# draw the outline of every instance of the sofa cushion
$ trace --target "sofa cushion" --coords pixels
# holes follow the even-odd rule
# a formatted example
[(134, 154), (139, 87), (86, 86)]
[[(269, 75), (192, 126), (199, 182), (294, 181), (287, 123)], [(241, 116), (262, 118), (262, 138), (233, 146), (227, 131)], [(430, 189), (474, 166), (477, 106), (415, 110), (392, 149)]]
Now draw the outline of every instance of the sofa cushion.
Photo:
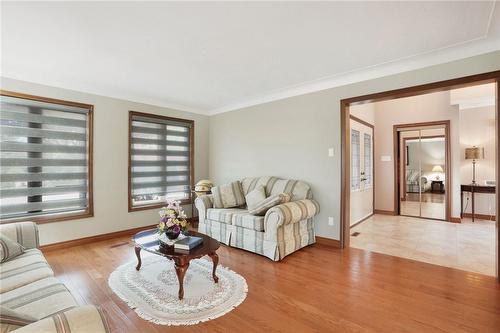
[(0, 262), (3, 263), (16, 257), (23, 253), (25, 249), (22, 245), (18, 243), (3, 235), (0, 235)]
[(246, 203), (241, 185), (242, 184), (238, 181), (218, 186), (212, 188), (212, 192), (214, 204), (214, 208), (230, 208), (242, 206)]
[(277, 195), (273, 195), (265, 199), (252, 209), (251, 210), (249, 209), (248, 213), (254, 215), (265, 215), (268, 209), (269, 209), (277, 205), (290, 201), (290, 195), (288, 194), (282, 193)]
[(301, 181), (293, 180), (280, 179), (274, 182), (272, 187), (268, 189), (269, 193), (269, 196), (276, 195), (282, 193), (287, 193), (291, 194), (291, 201), (301, 200), (308, 199), (312, 198), (310, 187), (305, 183)]
[(264, 216), (258, 216), (247, 213), (249, 212), (246, 212), (242, 213), (234, 213), (232, 217), (232, 223), (233, 225), (241, 227), (258, 231), (264, 231)]
[(4, 293), (2, 293), (0, 303), (1, 305), (22, 313), (28, 313), (38, 320), (62, 311), (70, 309), (77, 305), (75, 300), (63, 283), (53, 277), (48, 277), (23, 286)]
[(207, 219), (209, 220), (216, 221), (221, 223), (230, 224), (232, 223), (232, 218), (233, 214), (238, 213), (246, 213), (247, 211), (243, 209), (223, 209), (211, 208), (207, 210)]
[(275, 182), (279, 179), (276, 177), (269, 176), (266, 176), (262, 177), (248, 177), (241, 180), (243, 191), (245, 195), (256, 188), (260, 185), (264, 186), (266, 191), (266, 196), (269, 196), (270, 192), (269, 190), (273, 187), (274, 182)]
[(110, 332), (110, 330), (105, 317), (101, 309), (91, 305), (86, 305), (84, 306), (80, 306), (65, 312), (59, 313), (22, 328), (17, 332), (22, 333), (57, 332), (66, 333), (105, 333)]
[[(37, 319), (27, 314), (16, 311), (0, 305), (0, 323), (5, 329), (5, 331), (12, 330), (13, 327), (19, 327), (27, 325), (36, 321)], [(3, 328), (0, 332), (4, 332)]]
[(3, 293), (44, 278), (54, 276), (53, 272), (40, 250), (36, 249), (30, 249), (15, 258), (1, 264), (0, 275), (0, 293)]
[(265, 189), (266, 188), (262, 185), (258, 185), (255, 189), (249, 192), (245, 195), (245, 199), (247, 204), (248, 209), (251, 210), (253, 209), (261, 202), (266, 198)]

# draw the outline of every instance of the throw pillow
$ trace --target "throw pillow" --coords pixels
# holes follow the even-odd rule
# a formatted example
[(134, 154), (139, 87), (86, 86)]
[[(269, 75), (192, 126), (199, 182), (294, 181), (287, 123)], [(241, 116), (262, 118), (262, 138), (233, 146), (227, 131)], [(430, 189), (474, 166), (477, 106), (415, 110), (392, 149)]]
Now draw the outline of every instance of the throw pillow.
[(290, 196), (289, 194), (281, 193), (282, 194), (273, 195), (265, 199), (258, 204), (257, 205), (254, 209), (249, 209), (249, 213), (253, 215), (265, 215), (266, 211), (275, 206), (289, 201), (290, 200)]
[(238, 181), (218, 186), (212, 188), (212, 192), (214, 203), (214, 208), (230, 208), (237, 207), (241, 206), (245, 204), (245, 199), (241, 184), (239, 181)]
[(24, 248), (23, 246), (7, 237), (0, 235), (0, 262), (2, 263), (7, 261), (23, 253), (24, 253)]
[(11, 309), (4, 306), (0, 306), (0, 324), (19, 326), (18, 327), (27, 325), (37, 321), (37, 319), (27, 314), (22, 313)]
[(261, 185), (260, 185), (248, 193), (245, 197), (248, 208), (248, 210), (252, 210), (256, 208), (259, 203), (266, 199), (265, 186)]

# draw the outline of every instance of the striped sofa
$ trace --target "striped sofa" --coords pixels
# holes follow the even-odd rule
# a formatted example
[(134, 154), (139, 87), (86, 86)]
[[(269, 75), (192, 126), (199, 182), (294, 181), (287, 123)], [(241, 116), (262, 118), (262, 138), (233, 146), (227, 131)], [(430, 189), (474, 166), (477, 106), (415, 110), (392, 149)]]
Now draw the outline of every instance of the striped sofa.
[(25, 248), (24, 253), (14, 258), (0, 264), (0, 332), (33, 333), (37, 332), (54, 333), (64, 332), (66, 333), (109, 332), (106, 320), (101, 310), (91, 305), (79, 306), (75, 299), (63, 283), (54, 277), (54, 273), (39, 249), (38, 227), (32, 221), (0, 225), (0, 234), (18, 242)]
[(205, 195), (199, 197), (194, 201), (199, 213), (199, 232), (204, 233), (227, 245), (247, 250), (267, 257), (275, 261), (280, 261), (286, 256), (298, 250), (315, 242), (315, 235), (313, 218), (319, 211), (319, 206), (316, 201), (312, 200), (312, 194), (309, 185), (301, 181), (281, 179), (274, 177), (259, 177), (255, 178), (244, 178), (241, 183), (245, 195), (251, 191), (259, 185), (265, 185), (267, 196), (283, 193), (291, 194), (291, 201), (273, 207), (266, 212), (265, 216), (257, 216), (249, 214), (246, 207), (223, 209), (213, 208), (213, 195)]

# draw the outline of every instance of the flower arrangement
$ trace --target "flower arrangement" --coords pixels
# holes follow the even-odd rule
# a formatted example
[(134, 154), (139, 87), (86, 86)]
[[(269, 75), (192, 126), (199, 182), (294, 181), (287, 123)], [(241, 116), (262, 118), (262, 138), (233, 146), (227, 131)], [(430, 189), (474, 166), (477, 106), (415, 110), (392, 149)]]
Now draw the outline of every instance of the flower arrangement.
[(181, 231), (186, 231), (188, 227), (187, 217), (183, 209), (180, 204), (180, 201), (172, 200), (167, 200), (167, 206), (160, 209), (159, 213), (160, 217), (160, 221), (157, 228), (160, 235), (165, 233), (169, 239), (176, 239), (179, 235)]

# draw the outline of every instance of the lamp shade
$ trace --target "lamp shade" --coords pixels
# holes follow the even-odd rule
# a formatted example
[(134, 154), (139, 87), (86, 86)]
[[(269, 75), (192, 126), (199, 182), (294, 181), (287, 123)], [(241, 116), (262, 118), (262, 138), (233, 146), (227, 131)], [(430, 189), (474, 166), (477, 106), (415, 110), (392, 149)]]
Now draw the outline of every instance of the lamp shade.
[(443, 173), (444, 171), (441, 165), (435, 165), (432, 170), (432, 172), (438, 172)]
[(465, 159), (471, 160), (483, 159), (484, 157), (484, 148), (480, 147), (477, 147), (473, 146), (475, 147), (465, 149)]

